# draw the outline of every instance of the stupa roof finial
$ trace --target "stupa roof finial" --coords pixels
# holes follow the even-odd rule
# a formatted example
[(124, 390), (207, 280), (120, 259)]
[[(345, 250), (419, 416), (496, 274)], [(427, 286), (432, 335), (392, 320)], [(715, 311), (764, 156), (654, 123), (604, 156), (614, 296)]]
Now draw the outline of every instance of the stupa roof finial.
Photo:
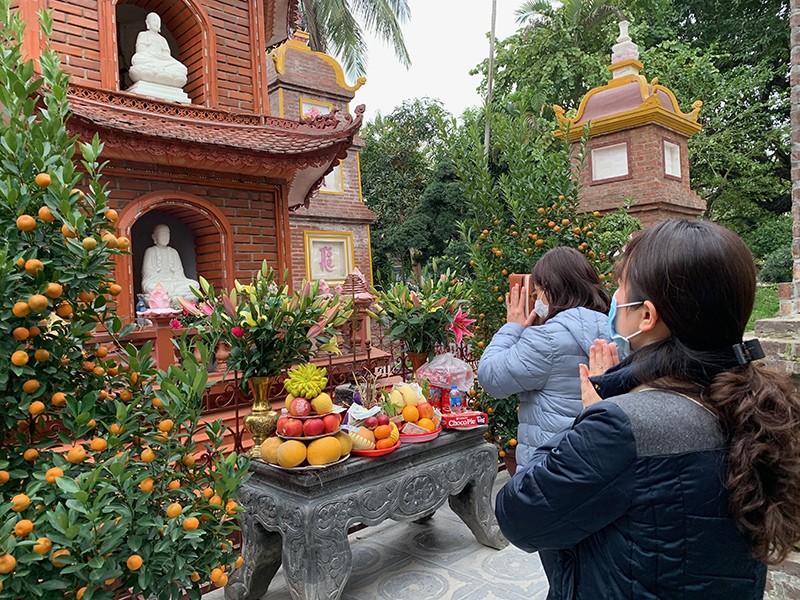
[(632, 74), (638, 75), (643, 66), (638, 60), (639, 56), (639, 51), (638, 47), (631, 39), (628, 32), (628, 28), (630, 24), (627, 20), (621, 20), (619, 24), (620, 36), (616, 39), (617, 43), (612, 47), (611, 65), (609, 68), (613, 73), (613, 77), (617, 78)]

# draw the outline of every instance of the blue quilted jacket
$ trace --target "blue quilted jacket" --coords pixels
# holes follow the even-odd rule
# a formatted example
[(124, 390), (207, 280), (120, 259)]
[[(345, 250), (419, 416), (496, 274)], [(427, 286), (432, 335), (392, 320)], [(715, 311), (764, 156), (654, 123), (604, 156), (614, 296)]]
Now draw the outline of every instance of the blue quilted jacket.
[(753, 558), (728, 512), (725, 485), (726, 440), (716, 418), (699, 404), (672, 392), (650, 390), (627, 394), (596, 403), (581, 413), (572, 426), (538, 449), (526, 467), (519, 470), (497, 495), (496, 513), (501, 529), (511, 543), (529, 552), (540, 551), (548, 558), (549, 600), (607, 600), (626, 599), (649, 600), (762, 600), (767, 567)]
[(579, 307), (561, 312), (541, 326), (526, 327), (513, 323), (506, 323), (494, 336), (481, 357), (478, 369), (478, 380), (484, 391), (497, 399), (519, 394), (520, 401), (516, 456), (517, 463), (522, 466), (530, 460), (535, 450), (555, 434), (570, 426), (582, 408), (578, 364), (588, 364), (588, 351), (596, 338), (608, 339), (606, 314)]

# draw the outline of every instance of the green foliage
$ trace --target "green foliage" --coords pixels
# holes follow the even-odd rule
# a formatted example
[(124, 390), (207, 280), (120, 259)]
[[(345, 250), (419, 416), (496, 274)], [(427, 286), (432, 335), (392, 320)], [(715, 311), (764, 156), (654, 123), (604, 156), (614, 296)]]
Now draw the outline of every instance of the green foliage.
[(251, 377), (273, 377), (295, 364), (308, 361), (314, 352), (317, 342), (320, 350), (339, 353), (336, 338), (340, 328), (352, 315), (352, 301), (337, 295), (320, 295), (319, 282), (305, 283), (303, 289), (290, 293), (287, 285), (279, 285), (275, 280), (274, 271), (264, 262), (261, 269), (250, 284), (243, 285), (236, 281), (234, 290), (217, 294), (207, 280), (201, 279), (200, 299), (214, 310), (200, 329), (218, 332), (231, 348), (228, 364), (228, 369), (240, 372), (242, 385)]
[(769, 284), (767, 285), (758, 285), (756, 289), (754, 308), (746, 327), (746, 331), (753, 331), (757, 320), (767, 318), (771, 318), (777, 316), (779, 311), (780, 305), (778, 294), (777, 284)]
[(790, 282), (792, 279), (793, 263), (793, 259), (790, 247), (782, 247), (773, 251), (765, 257), (763, 266), (759, 274), (761, 281), (768, 283), (777, 283)]
[[(0, 528), (1, 598), (62, 600), (84, 589), (84, 600), (109, 599), (124, 589), (143, 596), (200, 598), (199, 586), (216, 566), (234, 566), (231, 545), (222, 543), (236, 528), (236, 503), (229, 500), (247, 474), (248, 460), (235, 454), (222, 458), (223, 428), (221, 421), (206, 425), (207, 445), (196, 443), (206, 374), (191, 355), (167, 373), (155, 371), (150, 343), (139, 349), (119, 342), (131, 330), (114, 315), (113, 296), (120, 291), (110, 278), (118, 245), (98, 160), (102, 147), (98, 139), (78, 144), (66, 132), (68, 79), (51, 49), (41, 55), (41, 77), (35, 75), (33, 62), (20, 59), (22, 28), (18, 14), (10, 14), (8, 0), (0, 0), (0, 97), (4, 125), (0, 139), (0, 297), (0, 427)], [(169, 519), (164, 508), (175, 501), (183, 506), (180, 516)], [(128, 568), (127, 559), (135, 554), (143, 559), (141, 569)], [(221, 497), (223, 505), (210, 505), (203, 490)], [(50, 16), (43, 14), (45, 35), (50, 32)], [(108, 340), (99, 346), (95, 332)], [(33, 531), (15, 532), (26, 524)]]
[(793, 222), (790, 214), (777, 216), (762, 210), (763, 217), (754, 223), (753, 227), (743, 236), (757, 260), (765, 259), (770, 254), (781, 249), (790, 249), (792, 241), (792, 230)]
[(519, 398), (515, 395), (502, 399), (493, 398), (478, 387), (474, 395), (474, 409), (488, 413), (488, 423), (487, 440), (495, 445), (502, 451), (509, 452), (514, 451), (515, 441), (512, 446), (512, 441), (517, 439)]

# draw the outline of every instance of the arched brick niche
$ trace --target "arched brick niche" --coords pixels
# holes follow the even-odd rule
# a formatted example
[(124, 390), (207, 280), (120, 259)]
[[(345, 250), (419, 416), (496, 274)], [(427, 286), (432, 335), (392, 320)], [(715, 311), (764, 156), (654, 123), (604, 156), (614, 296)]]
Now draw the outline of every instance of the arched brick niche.
[[(122, 210), (119, 219), (119, 235), (128, 237), (139, 244), (133, 245), (131, 254), (118, 258), (116, 268), (116, 278), (124, 290), (118, 300), (118, 309), (121, 315), (132, 316), (141, 270), (141, 258), (145, 249), (153, 243), (150, 237), (152, 226), (158, 222), (164, 222), (172, 228), (170, 245), (176, 248), (181, 256), (187, 277), (203, 276), (218, 289), (232, 287), (234, 279), (233, 238), (232, 227), (224, 215), (207, 200), (184, 192), (167, 191), (149, 193), (133, 201)], [(193, 245), (194, 257), (188, 254)]]
[(162, 34), (177, 51), (176, 58), (186, 66), (188, 71), (188, 80), (184, 90), (191, 99), (192, 103), (212, 107), (217, 107), (216, 41), (212, 24), (204, 9), (192, 0), (98, 0), (101, 42), (101, 77), (104, 88), (124, 91), (126, 84), (120, 81), (120, 69), (126, 67), (122, 63), (130, 52), (131, 38), (135, 32), (125, 30), (131, 26), (131, 19), (141, 20), (139, 30), (145, 30), (144, 17), (148, 12), (156, 12), (162, 19)]

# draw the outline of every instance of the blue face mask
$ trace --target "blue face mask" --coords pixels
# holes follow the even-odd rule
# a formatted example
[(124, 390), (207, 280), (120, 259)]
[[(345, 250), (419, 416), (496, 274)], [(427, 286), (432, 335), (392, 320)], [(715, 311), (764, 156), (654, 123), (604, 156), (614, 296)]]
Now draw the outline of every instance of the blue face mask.
[(643, 301), (633, 302), (617, 305), (616, 291), (612, 298), (609, 310), (608, 319), (608, 333), (612, 342), (616, 344), (619, 358), (623, 359), (630, 355), (631, 352), (630, 339), (641, 333), (641, 330), (639, 330), (629, 336), (626, 337), (617, 332), (615, 326), (616, 310), (619, 308), (624, 308), (643, 304)]

